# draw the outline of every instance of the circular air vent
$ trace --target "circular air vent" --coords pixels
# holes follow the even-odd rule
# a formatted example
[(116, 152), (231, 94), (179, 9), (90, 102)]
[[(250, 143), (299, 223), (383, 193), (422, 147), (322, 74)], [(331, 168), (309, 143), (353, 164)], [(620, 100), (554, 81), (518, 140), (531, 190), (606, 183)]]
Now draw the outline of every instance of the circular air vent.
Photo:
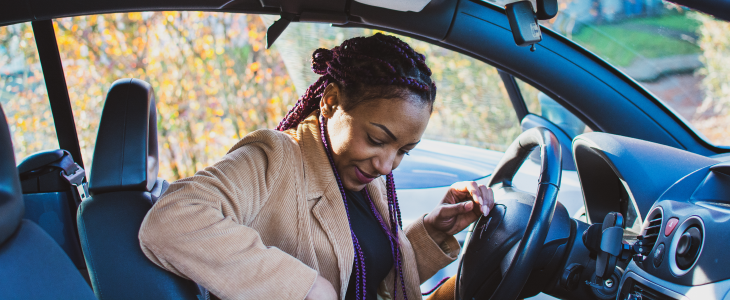
[(684, 221), (676, 230), (672, 238), (668, 252), (669, 258), (670, 268), (675, 275), (680, 276), (686, 274), (696, 263), (702, 251), (704, 239), (704, 226), (702, 220), (696, 216), (692, 216)]
[(653, 248), (661, 231), (663, 220), (663, 212), (660, 206), (651, 211), (646, 220), (643, 226), (642, 234), (643, 240), (642, 242), (644, 247), (651, 249)]

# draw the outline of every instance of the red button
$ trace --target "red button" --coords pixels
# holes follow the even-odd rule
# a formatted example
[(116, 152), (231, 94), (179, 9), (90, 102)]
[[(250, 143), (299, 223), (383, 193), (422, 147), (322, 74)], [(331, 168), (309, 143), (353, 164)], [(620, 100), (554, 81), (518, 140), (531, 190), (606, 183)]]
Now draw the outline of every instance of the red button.
[(678, 218), (670, 218), (667, 223), (665, 228), (664, 233), (665, 237), (669, 236), (673, 231), (678, 223)]

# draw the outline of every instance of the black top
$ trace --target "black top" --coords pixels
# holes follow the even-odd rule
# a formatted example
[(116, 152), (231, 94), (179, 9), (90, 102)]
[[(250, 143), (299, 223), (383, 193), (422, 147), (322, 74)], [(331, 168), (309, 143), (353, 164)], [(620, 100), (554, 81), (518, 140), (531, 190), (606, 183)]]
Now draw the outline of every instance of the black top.
[[(351, 227), (358, 240), (365, 258), (367, 300), (377, 300), (377, 288), (385, 278), (393, 266), (393, 261), (390, 243), (387, 235), (382, 228), (363, 193), (346, 190), (346, 197), (350, 220)], [(350, 279), (345, 300), (355, 300), (356, 280), (356, 274), (354, 264)]]

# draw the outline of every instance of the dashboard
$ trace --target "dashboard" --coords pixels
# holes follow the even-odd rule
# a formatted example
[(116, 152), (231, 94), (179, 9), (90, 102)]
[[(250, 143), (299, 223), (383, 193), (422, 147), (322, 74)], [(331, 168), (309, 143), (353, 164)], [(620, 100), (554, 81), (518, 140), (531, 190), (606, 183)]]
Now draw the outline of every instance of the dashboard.
[(663, 194), (653, 207), (644, 225), (644, 237), (651, 237), (652, 251), (642, 260), (635, 260), (628, 266), (626, 276), (619, 294), (619, 299), (632, 299), (647, 293), (661, 295), (660, 299), (691, 299), (695, 298), (720, 299), (730, 299), (730, 256), (726, 247), (730, 238), (730, 162), (722, 162), (696, 171), (678, 181)]
[(600, 223), (604, 216), (611, 212), (619, 212), (625, 217), (623, 243), (631, 245), (639, 240), (637, 253), (624, 264), (618, 264), (621, 276), (616, 291), (618, 300), (631, 299), (730, 299), (730, 252), (727, 247), (730, 242), (730, 162), (706, 157), (673, 148), (634, 139), (602, 133), (580, 135), (573, 142), (574, 157), (584, 194), (587, 223)]

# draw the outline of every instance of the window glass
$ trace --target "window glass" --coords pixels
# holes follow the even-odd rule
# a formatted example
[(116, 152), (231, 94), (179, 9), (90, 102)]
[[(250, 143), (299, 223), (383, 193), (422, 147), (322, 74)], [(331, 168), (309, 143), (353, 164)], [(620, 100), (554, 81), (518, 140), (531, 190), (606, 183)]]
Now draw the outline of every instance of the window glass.
[(17, 163), (26, 156), (35, 152), (59, 148), (45, 83), (31, 24), (23, 23), (0, 27), (0, 101), (10, 128)]
[(580, 134), (594, 131), (584, 123), (577, 117), (553, 99), (535, 88), (531, 85), (524, 82), (519, 79), (515, 78), (529, 112), (533, 114), (538, 115), (548, 120), (561, 128), (572, 138)]
[(274, 128), (297, 97), (278, 52), (265, 49), (264, 42), (266, 29), (260, 17), (253, 15), (193, 12), (147, 12), (74, 17), (55, 20), (56, 33), (77, 124), (82, 152), (87, 166), (91, 166), (94, 143), (106, 94), (112, 83), (117, 79), (133, 77), (147, 81), (153, 86), (157, 100), (160, 161), (160, 177), (173, 180), (193, 175), (195, 171), (216, 162), (243, 136), (258, 128)]
[[(730, 23), (660, 0), (559, 0), (559, 12), (556, 17), (542, 24), (556, 31), (604, 59), (637, 81), (685, 120), (710, 142), (719, 145), (730, 145), (730, 88)], [(501, 5), (514, 0), (494, 0), (495, 4)]]
[[(318, 76), (310, 70), (311, 52), (320, 47), (333, 48), (347, 38), (375, 34), (374, 30), (332, 27), (326, 24), (292, 23), (269, 51), (265, 47), (266, 28), (279, 17), (236, 14), (192, 12), (148, 12), (75, 17), (55, 20), (56, 32), (86, 165), (89, 166), (105, 94), (113, 81), (121, 78), (132, 77), (151, 82), (157, 97), (160, 154), (160, 176), (169, 180), (190, 176), (197, 170), (213, 163), (225, 154), (232, 145), (247, 133), (260, 128), (274, 128), (305, 90)], [(407, 37), (400, 37), (427, 56), (427, 63), (432, 67), (438, 88), (436, 105), (425, 138), (498, 150), (504, 150), (521, 131), (505, 89), (495, 68), (464, 55)]]

